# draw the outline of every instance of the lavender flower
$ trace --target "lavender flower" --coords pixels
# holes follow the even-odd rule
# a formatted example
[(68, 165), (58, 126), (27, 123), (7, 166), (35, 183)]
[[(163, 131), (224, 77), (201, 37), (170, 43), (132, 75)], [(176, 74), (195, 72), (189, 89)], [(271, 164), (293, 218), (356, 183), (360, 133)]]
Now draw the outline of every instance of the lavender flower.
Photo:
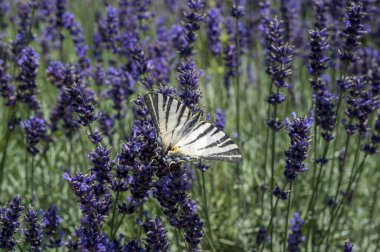
[(53, 206), (49, 207), (47, 211), (48, 212), (41, 211), (42, 218), (41, 222), (41, 226), (43, 229), (45, 238), (48, 238), (48, 241), (46, 245), (49, 248), (56, 248), (61, 247), (64, 243), (61, 238), (62, 238), (62, 234), (58, 233), (59, 231), (60, 226), (63, 220), (62, 219), (57, 213), (57, 207), (53, 205)]
[(13, 237), (20, 225), (19, 218), (21, 214), (24, 209), (20, 195), (16, 195), (9, 204), (9, 206), (7, 207), (0, 208), (0, 228), (1, 226), (0, 233), (0, 248), (7, 250), (13, 250), (16, 245), (16, 241), (14, 237)]
[(212, 8), (208, 10), (206, 18), (207, 31), (208, 39), (208, 46), (210, 50), (213, 55), (217, 55), (221, 53), (222, 45), (220, 39), (221, 32), (220, 24), (222, 20), (221, 14), (219, 8)]
[(167, 238), (166, 231), (162, 223), (160, 218), (157, 216), (155, 220), (151, 219), (147, 217), (145, 223), (139, 222), (139, 223), (144, 231), (146, 233), (147, 237), (146, 241), (148, 250), (155, 251), (168, 251), (168, 243)]
[[(326, 28), (321, 30), (317, 29), (318, 30), (313, 30), (309, 31), (311, 39), (309, 45), (311, 53), (309, 57), (309, 65), (308, 69), (310, 74), (317, 78), (322, 76), (323, 72), (328, 68), (329, 57), (327, 56), (327, 52), (329, 48), (329, 45), (327, 41), (328, 35)], [(316, 90), (317, 85), (315, 83), (313, 86), (314, 90)]]
[(304, 224), (304, 222), (301, 218), (299, 214), (300, 213), (295, 213), (293, 218), (290, 220), (291, 224), (290, 230), (291, 228), (292, 232), (289, 236), (288, 241), (288, 251), (294, 252), (298, 252), (302, 250), (300, 250), (300, 245), (303, 241), (304, 243), (305, 238), (306, 237), (302, 236), (302, 228)]
[(13, 56), (15, 59), (19, 58), (19, 54), (21, 53), (22, 49), (26, 47), (28, 43), (30, 43), (34, 38), (31, 32), (32, 18), (33, 9), (36, 8), (36, 4), (34, 1), (24, 2), (24, 1), (18, 3), (18, 13), (19, 19), (16, 38), (14, 42), (12, 44), (12, 50)]
[(366, 15), (363, 8), (363, 3), (360, 1), (356, 2), (350, 1), (346, 11), (345, 20), (345, 26), (343, 30), (343, 34), (345, 42), (344, 41), (343, 49), (340, 55), (341, 60), (344, 62), (351, 62), (355, 60), (355, 55), (357, 50), (360, 45), (360, 41), (362, 37), (366, 32), (364, 28), (363, 21)]
[(193, 63), (190, 64), (185, 66), (184, 66), (179, 70), (177, 78), (179, 82), (180, 91), (180, 95), (179, 95), (185, 106), (189, 108), (194, 112), (198, 112), (200, 110), (198, 106), (199, 100), (201, 96), (200, 91), (198, 86), (198, 82), (200, 77), (200, 73), (195, 69)]
[(17, 80), (21, 83), (18, 87), (18, 98), (23, 102), (27, 104), (32, 110), (39, 111), (40, 107), (39, 101), (37, 99), (37, 95), (38, 93), (37, 88), (37, 84), (36, 79), (38, 70), (39, 62), (39, 57), (36, 51), (29, 47), (26, 48), (21, 51), (21, 57), (16, 61), (21, 70), (19, 76), (18, 74)]
[(380, 144), (380, 113), (378, 113), (377, 116), (377, 118), (374, 125), (371, 137), (370, 142), (362, 146), (362, 151), (366, 153), (367, 154), (372, 155), (376, 154), (377, 149), (379, 144)]
[(111, 153), (111, 149), (108, 149), (99, 145), (100, 146), (97, 146), (95, 151), (94, 151), (89, 154), (89, 158), (93, 166), (92, 166), (91, 170), (94, 175), (99, 183), (107, 183), (111, 182), (112, 178), (112, 174), (111, 173), (112, 169), (115, 164), (115, 161), (110, 158)]
[(26, 132), (27, 144), (27, 149), (33, 156), (37, 154), (39, 150), (37, 146), (40, 141), (46, 137), (46, 124), (44, 119), (42, 118), (32, 116), (21, 124), (23, 128), (24, 128)]
[(40, 222), (38, 219), (38, 215), (36, 211), (32, 208), (31, 207), (25, 217), (25, 221), (27, 225), (27, 227), (24, 231), (25, 237), (26, 242), (28, 243), (30, 247), (30, 251), (42, 251), (42, 247), (43, 231), (42, 231)]
[[(331, 94), (328, 90), (321, 90), (321, 91), (317, 93), (316, 104), (316, 113), (315, 117), (316, 123), (322, 129), (322, 133), (321, 134), (325, 141), (329, 142), (333, 139), (333, 135), (332, 133), (335, 126), (334, 102), (337, 98)], [(324, 80), (319, 80), (322, 81)]]
[(200, 219), (199, 215), (198, 215), (195, 203), (191, 200), (186, 200), (185, 204), (183, 205), (182, 206), (183, 213), (179, 216), (180, 225), (183, 229), (185, 233), (185, 239), (189, 245), (190, 249), (190, 251), (192, 251), (196, 250), (202, 239), (204, 235), (202, 230), (203, 226), (203, 224)]
[(236, 76), (237, 73), (236, 70), (238, 62), (237, 51), (236, 45), (230, 43), (224, 49), (223, 54), (224, 52), (224, 57), (223, 57), (226, 70), (224, 77), (224, 83), (229, 95), (230, 84), (231, 78)]
[(114, 128), (114, 121), (111, 116), (110, 116), (106, 113), (101, 113), (98, 120), (100, 127), (101, 133), (109, 139), (110, 143), (112, 143), (112, 140)]
[(187, 3), (188, 9), (185, 13), (185, 17), (186, 21), (185, 20), (184, 28), (185, 36), (187, 43), (181, 47), (180, 52), (181, 57), (186, 58), (187, 58), (193, 55), (193, 50), (192, 45), (196, 40), (196, 34), (197, 32), (200, 28), (200, 24), (203, 20), (203, 14), (201, 13), (204, 7), (205, 1), (203, 0), (188, 0)]
[(244, 10), (245, 0), (234, 0), (233, 3), (231, 10), (231, 16), (237, 19), (238, 19), (242, 18), (245, 14), (245, 8)]
[(94, 94), (92, 90), (85, 86), (80, 82), (74, 83), (69, 87), (67, 88), (66, 93), (69, 98), (74, 109), (78, 116), (78, 120), (77, 121), (80, 125), (85, 126), (89, 126), (92, 122), (96, 120), (95, 109), (95, 103)]
[(80, 25), (76, 20), (75, 22), (74, 15), (71, 13), (65, 13), (64, 18), (64, 24), (65, 28), (69, 31), (73, 41), (74, 45), (75, 51), (79, 59), (79, 65), (84, 74), (88, 74), (90, 70), (90, 61), (87, 55), (88, 50), (88, 46), (86, 45), (82, 29)]
[(299, 1), (295, 0), (281, 0), (280, 6), (281, 16), (281, 17), (283, 21), (284, 33), (284, 37), (286, 41), (291, 41), (298, 46), (297, 47), (297, 48), (301, 48), (302, 44), (302, 33), (301, 29), (300, 24), (302, 24), (301, 17), (301, 5)]
[(354, 247), (352, 243), (348, 240), (346, 240), (344, 245), (343, 250), (345, 252), (353, 252), (353, 247)]
[(225, 127), (226, 123), (226, 114), (223, 110), (219, 109), (216, 109), (215, 114), (215, 120), (213, 124), (214, 126), (218, 128), (218, 129), (223, 131)]
[(0, 59), (0, 95), (6, 100), (5, 105), (8, 106), (14, 106), (16, 102), (17, 97), (16, 97), (14, 85), (9, 83), (12, 79), (12, 75), (7, 74), (7, 70), (6, 63), (4, 60)]
[(307, 170), (302, 162), (306, 159), (311, 138), (310, 135), (310, 129), (314, 120), (307, 118), (301, 118), (297, 117), (295, 113), (293, 113), (293, 122), (291, 123), (289, 118), (285, 119), (286, 131), (287, 131), (291, 141), (291, 145), (289, 149), (285, 151), (285, 156), (287, 157), (285, 166), (284, 175), (288, 182), (293, 182), (296, 178), (298, 174), (306, 171)]
[(269, 237), (267, 233), (266, 229), (264, 225), (261, 225), (257, 233), (256, 238), (256, 243), (257, 245), (261, 245), (264, 242), (269, 239)]
[(277, 198), (281, 197), (279, 198), (282, 200), (287, 200), (288, 198), (288, 196), (289, 192), (281, 190), (279, 186), (276, 183), (276, 186), (272, 193), (273, 193), (273, 195)]
[(347, 99), (347, 111), (344, 112), (349, 119), (349, 123), (345, 123), (347, 133), (352, 134), (359, 130), (362, 134), (368, 131), (367, 125), (369, 116), (373, 111), (379, 108), (379, 102), (376, 97), (372, 98), (371, 92), (365, 89), (365, 80), (361, 77), (352, 77), (347, 80), (348, 88), (349, 93)]

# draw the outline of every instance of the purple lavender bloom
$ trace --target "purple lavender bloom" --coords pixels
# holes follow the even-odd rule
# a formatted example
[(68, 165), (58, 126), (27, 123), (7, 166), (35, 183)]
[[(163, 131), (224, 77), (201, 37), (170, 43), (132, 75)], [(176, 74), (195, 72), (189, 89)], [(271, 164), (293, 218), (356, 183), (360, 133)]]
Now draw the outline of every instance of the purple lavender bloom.
[(229, 91), (231, 78), (236, 76), (236, 70), (238, 62), (237, 51), (236, 45), (230, 43), (224, 49), (224, 62), (226, 69), (226, 71), (224, 77), (224, 83), (229, 95)]
[(66, 92), (74, 109), (78, 116), (78, 120), (77, 121), (80, 125), (85, 126), (89, 126), (92, 122), (96, 120), (95, 109), (95, 100), (93, 91), (88, 87), (87, 87), (80, 82), (74, 82), (71, 86), (67, 88)]
[(4, 98), (6, 102), (5, 103), (6, 106), (14, 106), (16, 102), (17, 99), (14, 85), (8, 83), (12, 80), (12, 76), (9, 74), (7, 74), (7, 68), (6, 63), (4, 60), (0, 59), (0, 96)]
[(38, 213), (32, 208), (30, 208), (25, 217), (25, 221), (27, 225), (27, 227), (24, 231), (26, 243), (29, 244), (30, 251), (42, 251), (42, 240), (44, 235), (42, 230), (40, 221), (38, 219)]
[(257, 233), (256, 238), (256, 243), (257, 245), (261, 245), (261, 244), (269, 239), (267, 232), (267, 231), (264, 225), (261, 225)]
[(179, 86), (181, 91), (179, 95), (185, 106), (191, 109), (193, 113), (200, 111), (198, 106), (201, 95), (199, 88), (198, 83), (200, 76), (200, 72), (197, 71), (193, 64), (184, 65), (180, 66), (183, 68), (178, 71), (177, 78), (179, 82)]
[(90, 60), (87, 55), (88, 50), (88, 46), (86, 45), (85, 40), (82, 29), (80, 25), (74, 18), (75, 18), (73, 14), (71, 13), (65, 13), (64, 18), (64, 25), (65, 27), (69, 32), (72, 38), (74, 45), (75, 51), (79, 59), (79, 65), (84, 74), (88, 74), (90, 70), (91, 67)]
[(98, 120), (101, 132), (101, 133), (109, 139), (110, 143), (112, 143), (112, 140), (114, 128), (114, 123), (115, 125), (113, 118), (106, 113), (101, 113)]
[[(335, 102), (336, 98), (327, 90), (321, 90), (321, 91), (317, 93), (316, 106), (316, 114), (315, 116), (316, 124), (321, 127), (322, 131), (322, 136), (327, 143), (333, 139), (333, 135), (332, 133), (335, 126), (334, 100)], [(319, 80), (322, 81), (324, 80)]]
[(223, 131), (225, 127), (226, 123), (226, 114), (223, 110), (219, 109), (216, 109), (215, 114), (215, 120), (213, 124), (214, 126), (218, 128), (218, 129)]
[(348, 240), (346, 240), (343, 247), (343, 251), (346, 252), (352, 252), (354, 251), (353, 248), (354, 247), (352, 243)]
[(233, 4), (231, 10), (231, 16), (237, 19), (238, 19), (242, 18), (245, 14), (245, 7), (244, 9), (245, 3), (247, 1), (243, 0), (233, 0)]
[(281, 8), (280, 6), (281, 15), (282, 21), (283, 19), (284, 35), (285, 41), (292, 41), (295, 45), (296, 43), (298, 49), (302, 47), (302, 33), (300, 25), (302, 24), (301, 15), (301, 5), (299, 1), (295, 0), (281, 0)]
[(281, 26), (281, 22), (275, 16), (268, 24), (268, 33), (266, 38), (267, 62), (267, 67), (266, 72), (271, 78), (273, 82), (278, 89), (287, 87), (286, 79), (292, 74), (291, 62), (293, 59), (293, 50), (295, 48), (283, 40), (284, 31)]
[(314, 0), (313, 3), (315, 11), (316, 16), (316, 20), (314, 26), (315, 26), (317, 30), (322, 30), (326, 28), (327, 26), (327, 16), (328, 6), (325, 0)]
[(97, 146), (95, 151), (91, 152), (90, 151), (89, 158), (92, 164), (91, 170), (94, 175), (99, 183), (110, 183), (112, 179), (112, 175), (111, 172), (115, 164), (115, 161), (110, 158), (111, 153), (111, 149), (108, 149), (99, 145), (100, 146)]
[(171, 29), (171, 37), (173, 45), (177, 51), (181, 51), (182, 48), (184, 47), (184, 48), (188, 47), (188, 41), (186, 40), (185, 33), (183, 26), (179, 25), (173, 25)]
[(185, 239), (189, 245), (190, 249), (190, 251), (196, 251), (198, 246), (200, 243), (204, 235), (202, 230), (203, 226), (203, 225), (197, 212), (196, 203), (189, 199), (187, 199), (185, 203), (182, 206), (183, 213), (179, 216), (179, 220), (181, 228), (184, 230), (185, 235)]
[(295, 113), (293, 113), (293, 121), (292, 123), (288, 117), (285, 121), (286, 130), (290, 138), (291, 144), (290, 148), (284, 152), (286, 157), (287, 157), (285, 166), (284, 175), (288, 182), (292, 182), (296, 179), (297, 175), (307, 170), (302, 162), (307, 158), (308, 150), (311, 139), (310, 134), (310, 129), (313, 123), (313, 119), (305, 118), (301, 118), (297, 117)]
[(21, 57), (17, 60), (17, 64), (20, 68), (20, 73), (16, 79), (21, 83), (18, 87), (18, 98), (23, 102), (27, 104), (32, 110), (39, 111), (40, 109), (40, 104), (37, 98), (38, 91), (37, 88), (37, 84), (36, 80), (39, 64), (39, 57), (36, 51), (29, 47), (26, 48), (21, 51)]
[(41, 221), (41, 225), (44, 231), (44, 235), (47, 240), (48, 238), (48, 240), (45, 246), (49, 248), (57, 248), (63, 246), (64, 243), (62, 239), (62, 234), (59, 233), (59, 229), (61, 224), (63, 220), (62, 219), (57, 213), (57, 208), (54, 204), (53, 206), (49, 207), (47, 211), (48, 212), (45, 212), (41, 210), (42, 219)]
[(205, 2), (204, 0), (187, 0), (188, 11), (187, 9), (185, 12), (185, 18), (186, 20), (184, 24), (184, 31), (187, 44), (182, 45), (181, 49), (180, 50), (180, 56), (184, 58), (192, 57), (193, 53), (193, 44), (196, 40), (197, 35), (196, 35), (198, 30), (200, 29), (200, 25), (204, 18), (202, 12)]
[(140, 220), (139, 223), (147, 236), (148, 237), (144, 240), (146, 241), (147, 249), (151, 251), (168, 251), (168, 246), (169, 248), (166, 231), (162, 223), (160, 218), (157, 216), (154, 220), (147, 217), (145, 223), (142, 223)]
[(222, 17), (220, 11), (220, 9), (215, 7), (208, 10), (206, 18), (207, 31), (208, 39), (208, 46), (210, 50), (213, 55), (217, 55), (221, 53), (222, 47), (221, 41), (220, 40), (221, 30), (220, 25), (222, 21)]
[[(309, 58), (309, 65), (308, 69), (310, 74), (317, 78), (322, 76), (324, 72), (328, 67), (329, 57), (327, 56), (327, 52), (329, 48), (329, 45), (327, 41), (328, 37), (327, 29), (318, 30), (313, 30), (309, 31), (311, 39), (309, 43), (310, 50), (311, 52)], [(316, 93), (315, 86), (317, 85), (313, 85), (315, 91)]]
[(298, 252), (301, 251), (300, 246), (301, 243), (305, 241), (305, 237), (303, 236), (302, 235), (302, 228), (304, 224), (304, 222), (301, 218), (299, 214), (300, 213), (295, 213), (293, 218), (290, 220), (291, 226), (290, 228), (292, 231), (288, 238), (288, 251), (294, 252)]
[(8, 208), (5, 206), (0, 209), (0, 228), (1, 226), (0, 233), (0, 248), (7, 250), (14, 250), (16, 245), (16, 241), (14, 237), (13, 237), (20, 225), (19, 218), (24, 209), (20, 195), (16, 195), (9, 204)]
[(273, 194), (276, 198), (280, 198), (282, 200), (287, 200), (288, 198), (288, 194), (290, 194), (286, 191), (281, 190), (279, 186), (276, 183), (276, 186), (272, 193), (273, 193)]
[(40, 141), (46, 137), (46, 124), (44, 119), (42, 118), (32, 116), (27, 120), (21, 123), (21, 126), (25, 129), (27, 141), (27, 149), (33, 156), (37, 154), (39, 150), (37, 146)]
[(12, 42), (12, 52), (15, 59), (18, 59), (21, 52), (23, 48), (27, 46), (34, 38), (32, 32), (31, 34), (32, 17), (33, 9), (36, 8), (36, 3), (33, 1), (29, 1), (27, 2), (23, 1), (18, 3), (18, 16), (19, 18), (16, 38), (14, 42)]
[(59, 88), (64, 87), (62, 86), (66, 85), (65, 80), (65, 67), (67, 67), (63, 65), (61, 61), (53, 61), (55, 62), (51, 62), (48, 66), (45, 73), (48, 80), (53, 83), (53, 85)]
[(366, 15), (363, 8), (363, 3), (360, 1), (356, 2), (350, 1), (346, 11), (344, 27), (343, 32), (344, 39), (345, 41), (343, 47), (340, 57), (343, 62), (351, 62), (355, 60), (357, 50), (361, 43), (360, 41), (362, 37), (366, 32), (364, 28), (363, 21)]
[[(373, 97), (370, 91), (365, 89), (365, 81), (363, 77), (352, 77), (347, 81), (348, 85), (348, 96), (346, 100), (347, 104), (347, 111), (345, 111), (346, 116), (350, 119), (346, 127), (347, 133), (351, 134), (358, 130), (362, 133), (368, 132), (368, 127), (367, 127), (369, 115), (379, 107), (380, 103), (377, 97)], [(353, 123), (355, 119), (356, 123)]]

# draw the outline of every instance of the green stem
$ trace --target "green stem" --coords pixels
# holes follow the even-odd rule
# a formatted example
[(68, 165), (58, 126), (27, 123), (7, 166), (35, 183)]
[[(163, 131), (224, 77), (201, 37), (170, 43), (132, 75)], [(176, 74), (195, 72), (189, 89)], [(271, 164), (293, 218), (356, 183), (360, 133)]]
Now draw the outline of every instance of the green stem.
[(113, 235), (111, 232), (111, 237), (116, 237), (114, 236), (118, 233), (117, 232), (121, 225), (126, 215), (127, 214), (123, 214), (122, 217), (118, 223), (116, 227), (116, 230), (115, 228)]
[(118, 202), (119, 196), (119, 191), (117, 191), (114, 204), (113, 207), (112, 215), (111, 224), (111, 236), (112, 240), (114, 238), (113, 233), (114, 227), (114, 223), (116, 212), (116, 207)]
[(286, 250), (286, 245), (288, 230), (288, 226), (290, 210), (291, 202), (291, 197), (292, 191), (291, 193), (292, 187), (292, 183), (290, 183), (289, 190), (290, 191), (289, 196), (287, 208), (286, 220), (285, 227), (285, 232), (283, 242), (283, 251), (285, 252)]
[(211, 228), (211, 224), (208, 211), (207, 197), (206, 194), (206, 187), (205, 182), (204, 173), (202, 170), (202, 179), (203, 195), (204, 205), (206, 218), (208, 231), (210, 236), (210, 240), (209, 242), (212, 251), (215, 251), (214, 244), (213, 236)]
[(34, 173), (35, 169), (34, 165), (35, 161), (35, 156), (32, 156), (31, 167), (31, 192), (33, 196), (34, 190)]
[[(266, 230), (267, 232), (272, 234), (272, 226), (275, 213), (279, 200), (279, 197), (277, 197), (272, 211), (271, 212), (271, 216)], [(266, 239), (262, 243), (260, 251), (261, 252), (264, 250)], [(286, 187), (288, 182), (286, 182), (284, 186), (281, 190), (282, 192)], [(271, 245), (273, 242), (273, 236), (271, 236)]]
[(346, 138), (346, 142), (344, 150), (343, 160), (339, 163), (338, 171), (339, 175), (339, 178), (337, 187), (336, 192), (334, 198), (334, 202), (336, 202), (338, 197), (344, 174), (342, 170), (344, 167), (345, 161), (346, 161), (349, 144), (351, 136), (347, 134)]
[[(142, 222), (143, 210), (143, 203), (140, 207), (139, 212), (139, 218)], [(142, 227), (139, 227), (138, 235), (138, 239), (136, 240), (140, 240), (142, 233)]]
[(11, 135), (11, 131), (7, 129), (5, 137), (5, 139), (2, 154), (2, 156), (0, 164), (0, 195), (2, 195), (2, 191), (5, 171), (5, 165), (7, 156), (7, 152), (9, 144), (10, 137)]

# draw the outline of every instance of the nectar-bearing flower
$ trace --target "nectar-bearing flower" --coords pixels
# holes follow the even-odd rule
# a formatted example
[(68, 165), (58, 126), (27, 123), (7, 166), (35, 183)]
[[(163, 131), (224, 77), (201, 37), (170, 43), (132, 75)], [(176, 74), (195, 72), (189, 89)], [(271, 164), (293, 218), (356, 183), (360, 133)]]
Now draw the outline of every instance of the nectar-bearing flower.
[(292, 182), (296, 179), (297, 175), (307, 170), (302, 162), (308, 158), (308, 149), (310, 144), (311, 138), (310, 134), (311, 134), (310, 130), (313, 123), (313, 119), (304, 117), (304, 118), (296, 117), (298, 116), (293, 112), (293, 122), (288, 117), (285, 121), (286, 130), (290, 138), (290, 145), (289, 149), (285, 151), (286, 160), (284, 174), (285, 178), (288, 182)]
[(147, 216), (145, 223), (140, 222), (139, 220), (139, 225), (140, 225), (147, 236), (145, 240), (147, 245), (147, 249), (151, 251), (161, 251), (163, 252), (168, 251), (168, 246), (169, 248), (166, 231), (161, 221), (160, 217), (157, 216), (155, 219), (151, 219)]
[(293, 218), (290, 221), (291, 225), (290, 228), (292, 231), (288, 238), (288, 251), (293, 252), (297, 252), (301, 251), (300, 245), (305, 241), (305, 237), (303, 236), (302, 235), (302, 228), (304, 224), (304, 220), (300, 217), (299, 213), (295, 213)]
[(30, 251), (42, 251), (42, 247), (43, 231), (41, 227), (41, 225), (38, 214), (33, 208), (30, 208), (27, 213), (25, 217), (25, 221), (27, 225), (26, 229), (24, 231), (26, 243), (29, 245)]
[(27, 121), (21, 122), (21, 126), (23, 127), (26, 133), (27, 145), (27, 149), (32, 155), (36, 155), (39, 151), (39, 149), (37, 146), (41, 140), (43, 140), (46, 136), (46, 124), (44, 119), (43, 118), (31, 116)]
[(5, 207), (0, 208), (0, 248), (12, 251), (15, 247), (17, 243), (14, 236), (20, 225), (19, 219), (24, 209), (20, 195), (16, 195), (11, 201), (8, 206), (9, 207), (3, 206)]
[(213, 55), (217, 55), (221, 53), (222, 47), (221, 41), (220, 40), (220, 36), (222, 32), (221, 28), (220, 27), (222, 21), (222, 17), (220, 12), (220, 8), (215, 7), (208, 10), (207, 13), (205, 23), (206, 21), (207, 29), (208, 47)]

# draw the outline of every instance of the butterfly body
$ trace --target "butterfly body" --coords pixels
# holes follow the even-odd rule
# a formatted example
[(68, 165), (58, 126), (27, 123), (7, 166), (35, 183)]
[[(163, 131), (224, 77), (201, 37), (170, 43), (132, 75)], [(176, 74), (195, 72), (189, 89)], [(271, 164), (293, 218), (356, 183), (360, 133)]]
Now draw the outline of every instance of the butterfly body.
[(146, 103), (152, 118), (154, 124), (159, 134), (160, 143), (165, 151), (164, 158), (168, 163), (200, 159), (213, 160), (219, 160), (236, 163), (242, 161), (242, 156), (238, 147), (230, 138), (226, 136), (224, 132), (207, 122), (200, 120), (201, 113), (193, 114), (188, 108), (178, 101), (171, 97), (166, 95), (153, 93), (144, 95), (145, 104)]

